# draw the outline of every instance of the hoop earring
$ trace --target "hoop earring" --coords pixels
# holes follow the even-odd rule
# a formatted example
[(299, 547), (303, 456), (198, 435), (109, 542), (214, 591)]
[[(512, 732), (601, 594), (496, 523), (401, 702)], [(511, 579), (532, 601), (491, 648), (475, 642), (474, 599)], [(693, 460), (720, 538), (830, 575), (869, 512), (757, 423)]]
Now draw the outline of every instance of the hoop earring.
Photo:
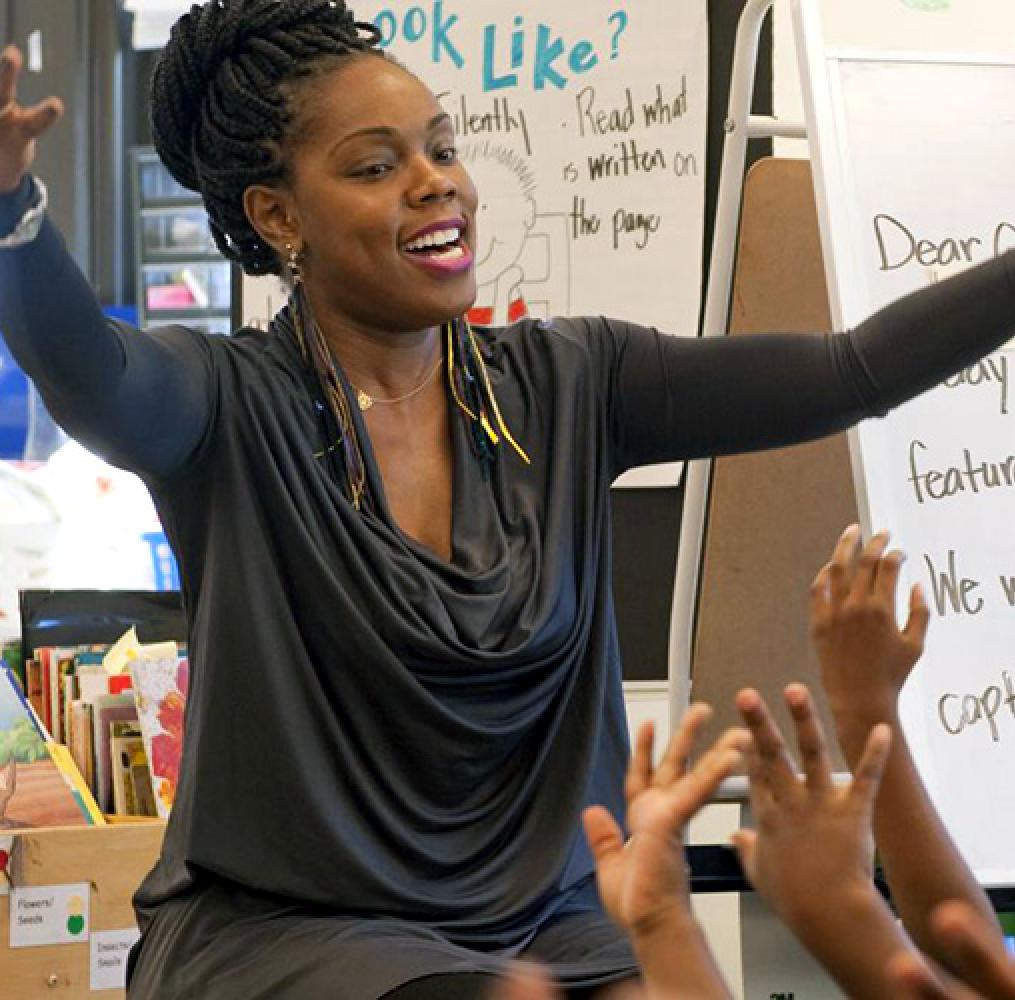
[(293, 286), (298, 287), (303, 284), (304, 280), (303, 268), (304, 252), (302, 249), (297, 249), (292, 243), (286, 243), (285, 247), (287, 252), (288, 257), (287, 264), (292, 277)]

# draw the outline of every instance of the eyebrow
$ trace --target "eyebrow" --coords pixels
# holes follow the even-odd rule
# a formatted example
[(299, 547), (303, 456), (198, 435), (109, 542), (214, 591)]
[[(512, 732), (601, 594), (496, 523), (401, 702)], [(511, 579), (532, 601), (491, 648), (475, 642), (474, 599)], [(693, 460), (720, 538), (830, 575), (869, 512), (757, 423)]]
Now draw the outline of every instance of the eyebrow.
[[(348, 141), (368, 136), (377, 136), (387, 138), (397, 135), (397, 130), (388, 126), (375, 126), (358, 130), (345, 136), (334, 144), (330, 150), (331, 154)], [(433, 132), (440, 126), (451, 123), (451, 116), (445, 112), (441, 112), (433, 117), (427, 124), (426, 128), (427, 132)]]

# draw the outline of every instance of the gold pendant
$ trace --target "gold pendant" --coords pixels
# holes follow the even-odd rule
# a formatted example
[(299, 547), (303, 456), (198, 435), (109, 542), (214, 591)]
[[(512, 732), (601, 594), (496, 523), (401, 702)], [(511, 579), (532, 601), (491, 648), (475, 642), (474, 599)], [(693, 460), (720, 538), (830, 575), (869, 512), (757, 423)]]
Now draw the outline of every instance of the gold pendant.
[(362, 390), (358, 390), (357, 395), (357, 401), (361, 411), (367, 411), (373, 404), (373, 399), (366, 393)]

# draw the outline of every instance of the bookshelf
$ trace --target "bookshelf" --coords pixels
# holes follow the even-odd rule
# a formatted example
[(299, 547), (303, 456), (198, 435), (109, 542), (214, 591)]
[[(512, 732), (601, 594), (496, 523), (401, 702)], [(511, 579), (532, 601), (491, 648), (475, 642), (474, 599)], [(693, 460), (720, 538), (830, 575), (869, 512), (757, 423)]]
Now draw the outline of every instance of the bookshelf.
[(208, 218), (199, 196), (176, 183), (151, 147), (137, 147), (131, 150), (132, 206), (137, 283), (138, 321), (141, 327), (179, 323), (214, 334), (228, 334), (232, 328), (233, 268), (217, 249), (209, 229)]

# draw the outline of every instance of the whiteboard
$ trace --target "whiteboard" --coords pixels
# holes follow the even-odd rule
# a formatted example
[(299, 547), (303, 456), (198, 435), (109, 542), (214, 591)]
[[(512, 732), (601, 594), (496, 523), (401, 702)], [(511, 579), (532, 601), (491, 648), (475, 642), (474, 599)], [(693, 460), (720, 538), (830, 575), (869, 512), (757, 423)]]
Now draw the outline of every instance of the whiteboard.
[[(358, 19), (377, 24), (384, 45), (432, 89), (454, 121), (460, 152), (480, 191), (477, 310), (473, 322), (501, 325), (520, 315), (608, 315), (657, 327), (667, 333), (695, 336), (699, 325), (705, 191), (708, 84), (707, 0), (648, 0), (638, 5), (596, 0), (533, 7), (496, 0), (381, 3), (365, 0), (353, 4)], [(264, 324), (284, 297), (272, 282), (247, 282), (243, 291), (244, 322)], [(680, 464), (627, 478), (627, 485), (674, 485), (680, 480)]]
[[(902, 696), (903, 721), (926, 784), (952, 835), (984, 885), (1015, 884), (1015, 865), (1006, 831), (1015, 817), (1015, 785), (1007, 771), (1015, 741), (1015, 353), (1010, 346), (880, 420), (864, 421), (850, 437), (859, 500), (868, 529), (891, 528), (894, 544), (906, 549), (908, 581), (922, 583), (933, 611), (927, 651)], [(805, 96), (833, 320), (846, 329), (900, 296), (1015, 246), (1015, 53), (985, 56), (823, 50), (815, 5), (801, 0), (798, 7), (799, 47), (805, 58)]]

